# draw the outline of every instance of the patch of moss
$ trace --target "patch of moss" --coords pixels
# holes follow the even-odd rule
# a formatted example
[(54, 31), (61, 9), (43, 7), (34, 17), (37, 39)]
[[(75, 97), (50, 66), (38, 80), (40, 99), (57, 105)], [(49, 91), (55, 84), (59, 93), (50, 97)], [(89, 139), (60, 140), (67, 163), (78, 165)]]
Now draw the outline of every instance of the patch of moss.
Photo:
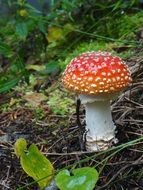
[[(64, 60), (59, 60), (59, 64), (61, 68), (61, 70), (64, 70), (66, 66), (67, 65), (68, 65), (73, 58), (84, 52), (91, 51), (108, 51), (115, 55), (117, 55), (121, 57), (122, 58), (128, 58), (132, 55), (134, 54), (133, 45), (131, 45), (125, 46), (123, 43), (119, 42), (106, 43), (106, 42), (94, 40), (89, 41), (91, 42), (84, 42), (80, 43), (74, 51), (68, 54), (67, 58), (63, 61)], [(117, 52), (116, 49), (122, 48), (122, 46), (125, 47), (125, 50)]]
[(43, 108), (41, 107), (36, 107), (33, 111), (34, 115), (34, 119), (35, 118), (38, 120), (42, 120), (45, 116), (45, 112)]
[(74, 109), (72, 105), (73, 105), (74, 101), (68, 96), (67, 97), (67, 93), (62, 91), (59, 89), (55, 89), (49, 93), (49, 98), (48, 102), (47, 102), (51, 109), (54, 114), (61, 115), (69, 114), (73, 113)]

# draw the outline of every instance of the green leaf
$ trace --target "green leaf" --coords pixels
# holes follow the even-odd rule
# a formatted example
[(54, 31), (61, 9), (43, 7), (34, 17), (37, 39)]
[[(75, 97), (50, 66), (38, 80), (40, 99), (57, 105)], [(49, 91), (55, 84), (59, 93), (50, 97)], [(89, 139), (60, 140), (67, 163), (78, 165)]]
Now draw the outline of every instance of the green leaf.
[(0, 42), (0, 53), (4, 55), (4, 56), (9, 58), (12, 57), (13, 53), (11, 48), (6, 44), (2, 42)]
[(63, 25), (64, 35), (66, 35), (71, 32), (75, 30), (75, 29), (74, 25), (73, 25), (69, 23), (65, 24), (64, 27)]
[(41, 18), (38, 23), (38, 27), (41, 32), (46, 35), (47, 33), (47, 31), (44, 23)]
[(53, 43), (52, 42), (64, 40), (63, 29), (56, 26), (52, 26), (48, 28), (48, 33), (47, 38), (49, 43)]
[(16, 26), (16, 34), (21, 38), (24, 40), (27, 36), (28, 34), (28, 28), (26, 23), (24, 22), (22, 23), (18, 23)]
[(59, 67), (56, 62), (52, 61), (48, 63), (47, 62), (45, 70), (43, 72), (47, 74), (50, 74), (54, 72), (59, 69)]
[(73, 175), (74, 176), (70, 176), (70, 174), (68, 170), (64, 170), (58, 173), (56, 177), (56, 183), (60, 190), (80, 190), (78, 189), (87, 190), (93, 190), (94, 187), (98, 180), (99, 176), (99, 175), (96, 169), (89, 167), (82, 167), (84, 168), (75, 169), (72, 171)]
[(17, 55), (11, 62), (12, 63), (9, 68), (10, 68), (10, 71), (16, 74), (17, 73), (21, 74), (22, 75), (27, 75), (28, 74), (25, 66), (23, 62), (21, 57)]
[(27, 70), (30, 70), (41, 71), (45, 69), (45, 65), (40, 65), (32, 64), (28, 64), (26, 67)]
[(28, 3), (27, 4), (26, 2), (25, 7), (28, 8), (31, 13), (35, 13), (37, 15), (41, 15), (42, 13), (42, 12), (38, 10), (34, 7)]
[(49, 160), (40, 152), (35, 144), (30, 145), (29, 149), (27, 150), (23, 150), (25, 144), (23, 143), (23, 139), (20, 139), (16, 141), (15, 146), (16, 147), (15, 151), (20, 157), (20, 162), (22, 167), (25, 172), (35, 180), (39, 184), (40, 188), (41, 189), (42, 189), (48, 185), (51, 181), (53, 177), (54, 170), (53, 166)]
[(23, 138), (19, 138), (21, 139), (18, 139), (14, 145), (14, 150), (17, 157), (20, 157), (23, 153), (27, 146), (27, 143), (25, 139)]
[(4, 83), (2, 84), (0, 84), (0, 93), (2, 93), (6, 92), (12, 88), (18, 83), (21, 78), (22, 77), (17, 77), (15, 78), (10, 80), (10, 79)]

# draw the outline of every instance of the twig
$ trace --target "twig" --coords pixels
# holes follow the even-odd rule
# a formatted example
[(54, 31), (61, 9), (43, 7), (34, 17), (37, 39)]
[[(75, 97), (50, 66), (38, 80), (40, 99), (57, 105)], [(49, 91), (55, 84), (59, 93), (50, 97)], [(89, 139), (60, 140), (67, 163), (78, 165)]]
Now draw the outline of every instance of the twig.
[(2, 184), (0, 181), (0, 185), (8, 189), (12, 189), (6, 185), (2, 182)]
[(104, 185), (101, 187), (97, 187), (96, 190), (101, 190), (105, 188), (107, 188), (107, 186), (109, 186), (114, 179), (120, 174), (122, 174), (120, 173), (129, 167), (132, 166), (140, 165), (143, 164), (143, 156), (140, 157), (140, 158), (133, 162), (127, 165), (126, 165), (119, 170), (118, 169), (117, 173), (115, 173), (113, 177)]
[(82, 128), (82, 125), (81, 124), (79, 114), (80, 116), (80, 108), (81, 102), (79, 98), (77, 98), (76, 112), (77, 120), (77, 124), (79, 128)]
[(89, 154), (94, 153), (90, 151), (91, 152), (85, 151), (80, 152), (82, 151), (77, 152), (79, 151), (76, 152), (66, 153), (55, 153), (57, 152), (53, 153), (55, 152), (50, 153), (46, 153), (42, 152), (42, 154), (46, 155), (59, 156), (63, 156), (72, 155), (76, 155)]

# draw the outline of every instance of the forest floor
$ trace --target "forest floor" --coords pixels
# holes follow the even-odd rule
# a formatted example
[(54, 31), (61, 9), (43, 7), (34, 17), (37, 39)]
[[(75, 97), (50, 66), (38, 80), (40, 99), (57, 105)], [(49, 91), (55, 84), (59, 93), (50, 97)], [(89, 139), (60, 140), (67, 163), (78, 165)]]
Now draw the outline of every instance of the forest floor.
[[(29, 144), (35, 143), (43, 154), (47, 156), (49, 160), (53, 163), (55, 169), (60, 169), (76, 163), (78, 167), (85, 166), (95, 166), (100, 173), (100, 178), (95, 189), (99, 190), (103, 189), (110, 190), (139, 190), (143, 189), (143, 92), (143, 55), (142, 53), (143, 49), (137, 49), (135, 55), (126, 61), (130, 68), (133, 78), (133, 82), (128, 89), (118, 97), (119, 98), (112, 103), (112, 115), (117, 127), (117, 137), (120, 141), (115, 146), (107, 151), (104, 151), (100, 153), (92, 153), (86, 152), (82, 138), (85, 124), (84, 119), (84, 108), (81, 107), (79, 116), (81, 121), (81, 126), (77, 126), (76, 117), (77, 117), (76, 112), (71, 115), (64, 115), (62, 116), (53, 114), (49, 109), (46, 103), (42, 104), (45, 114), (44, 119), (37, 120), (33, 111), (34, 108), (26, 107), (24, 103), (18, 107), (14, 107), (10, 110), (1, 112), (0, 117), (0, 189), (4, 190), (11, 189), (9, 190), (24, 189), (38, 189), (36, 184), (29, 186), (24, 186), (33, 181), (32, 179), (25, 174), (20, 165), (19, 160), (14, 153), (13, 145), (18, 138), (25, 138)], [(9, 103), (11, 99), (19, 96), (20, 95), (14, 92), (0, 96), (0, 104)], [(79, 162), (79, 160), (84, 160), (83, 162)]]

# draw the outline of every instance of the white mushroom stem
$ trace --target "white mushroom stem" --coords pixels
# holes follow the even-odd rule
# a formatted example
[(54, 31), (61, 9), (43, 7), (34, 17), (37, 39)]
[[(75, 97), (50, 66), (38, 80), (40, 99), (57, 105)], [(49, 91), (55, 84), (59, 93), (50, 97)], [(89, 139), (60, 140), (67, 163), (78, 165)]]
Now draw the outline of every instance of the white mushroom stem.
[(115, 131), (116, 127), (113, 122), (112, 119), (110, 104), (110, 100), (106, 97), (100, 97), (92, 96), (82, 95), (80, 96), (81, 102), (85, 104), (86, 112), (86, 134), (85, 132), (86, 148), (89, 152), (90, 151), (104, 150), (111, 146), (112, 141), (115, 141)]

